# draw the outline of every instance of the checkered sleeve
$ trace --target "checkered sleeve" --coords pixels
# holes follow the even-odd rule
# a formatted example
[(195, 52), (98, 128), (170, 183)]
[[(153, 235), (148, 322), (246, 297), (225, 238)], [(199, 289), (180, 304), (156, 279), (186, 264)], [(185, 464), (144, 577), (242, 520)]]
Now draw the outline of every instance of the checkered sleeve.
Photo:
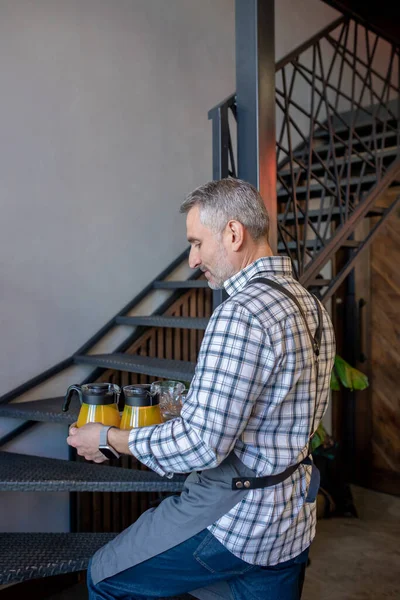
[(130, 432), (129, 447), (132, 454), (158, 474), (170, 476), (174, 473), (206, 469), (218, 465), (230, 452), (243, 431), (250, 416), (252, 409), (276, 362), (267, 334), (256, 317), (240, 304), (228, 300), (214, 311), (206, 331), (201, 347), (194, 377), (181, 413), (181, 417), (156, 426), (134, 429)]

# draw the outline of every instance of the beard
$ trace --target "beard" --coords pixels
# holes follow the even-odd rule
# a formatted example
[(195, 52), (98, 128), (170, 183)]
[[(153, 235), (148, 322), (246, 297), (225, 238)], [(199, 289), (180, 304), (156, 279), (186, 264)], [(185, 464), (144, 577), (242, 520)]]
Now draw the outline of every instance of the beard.
[(202, 268), (203, 271), (209, 271), (210, 275), (210, 279), (208, 281), (208, 286), (213, 290), (224, 288), (224, 282), (235, 274), (235, 269), (228, 259), (226, 250), (221, 242), (218, 248), (212, 265), (208, 268), (203, 265)]

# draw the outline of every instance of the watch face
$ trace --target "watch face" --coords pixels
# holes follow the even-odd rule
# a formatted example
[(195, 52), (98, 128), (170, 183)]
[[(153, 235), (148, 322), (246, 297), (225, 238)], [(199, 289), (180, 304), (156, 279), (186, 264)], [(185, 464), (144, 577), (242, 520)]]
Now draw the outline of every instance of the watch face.
[(99, 450), (107, 459), (112, 459), (119, 458), (120, 454), (110, 447), (101, 447), (100, 445)]

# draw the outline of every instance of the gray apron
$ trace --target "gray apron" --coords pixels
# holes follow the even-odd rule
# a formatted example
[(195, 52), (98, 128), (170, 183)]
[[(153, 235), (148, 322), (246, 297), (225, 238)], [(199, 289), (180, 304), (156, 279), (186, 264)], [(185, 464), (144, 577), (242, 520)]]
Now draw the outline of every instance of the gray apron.
[[(237, 479), (254, 479), (256, 488), (269, 487), (285, 479), (301, 464), (312, 465), (311, 479), (306, 502), (314, 502), (319, 488), (319, 472), (309, 457), (278, 475), (267, 477), (257, 477), (256, 473), (243, 464), (233, 452), (217, 467), (197, 473), (191, 473), (185, 481), (183, 491), (180, 496), (170, 496), (163, 500), (158, 507), (149, 509), (132, 525), (103, 547), (97, 551), (92, 560), (91, 575), (94, 584), (147, 560), (172, 548), (185, 541), (211, 525), (227, 513), (249, 493), (242, 483), (237, 484)], [(281, 286), (272, 281), (259, 278), (251, 282), (259, 281), (266, 283), (292, 298), (301, 312), (318, 358), (322, 329), (322, 316), (320, 307), (317, 301), (319, 323), (315, 339), (309, 331), (305, 315), (297, 300)], [(232, 598), (226, 581), (190, 592), (193, 595), (203, 600), (214, 598)], [(314, 431), (315, 413), (311, 431)]]
[[(233, 452), (217, 467), (200, 473), (192, 472), (184, 482), (184, 488), (180, 496), (170, 496), (163, 500), (158, 507), (149, 509), (139, 517), (137, 521), (106, 545), (97, 551), (92, 560), (91, 575), (94, 584), (158, 555), (185, 541), (211, 525), (229, 511), (247, 495), (249, 490), (233, 489), (232, 480), (236, 478), (255, 478), (255, 472), (244, 465)], [(232, 599), (228, 583), (223, 581), (190, 592), (190, 594), (202, 600)], [(312, 465), (312, 473), (307, 500), (314, 503), (319, 485), (319, 472), (310, 460), (305, 459), (303, 463)]]
[(97, 551), (92, 560), (91, 574), (94, 584), (158, 555), (187, 540), (212, 524), (228, 512), (248, 494), (242, 489), (232, 490), (232, 479), (239, 477), (255, 477), (256, 473), (244, 465), (233, 452), (218, 466), (200, 473), (194, 472), (189, 475), (184, 484), (184, 489), (180, 495), (167, 497), (155, 508), (151, 508), (141, 515), (137, 521), (106, 545)]

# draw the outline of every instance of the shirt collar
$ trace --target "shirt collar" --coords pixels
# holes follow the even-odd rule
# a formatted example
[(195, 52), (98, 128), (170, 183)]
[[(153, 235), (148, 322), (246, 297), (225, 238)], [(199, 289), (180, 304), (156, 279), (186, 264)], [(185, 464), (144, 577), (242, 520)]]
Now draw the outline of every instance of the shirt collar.
[(265, 274), (287, 276), (292, 277), (292, 268), (290, 258), (286, 256), (273, 256), (269, 257), (261, 257), (225, 281), (224, 286), (229, 296), (240, 291), (245, 287), (249, 280), (258, 275)]

